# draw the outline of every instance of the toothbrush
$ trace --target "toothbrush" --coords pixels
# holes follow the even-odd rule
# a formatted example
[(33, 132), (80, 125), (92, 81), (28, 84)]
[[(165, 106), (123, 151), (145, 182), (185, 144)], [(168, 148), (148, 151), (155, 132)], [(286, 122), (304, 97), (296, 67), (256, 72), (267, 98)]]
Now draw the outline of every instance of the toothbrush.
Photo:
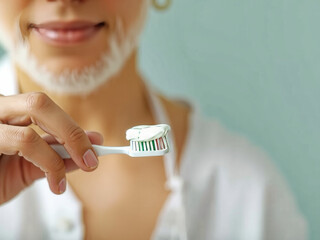
[[(97, 155), (100, 156), (111, 154), (126, 154), (132, 157), (162, 156), (170, 151), (170, 148), (168, 140), (168, 131), (170, 130), (170, 126), (165, 124), (160, 124), (156, 125), (142, 125), (131, 128), (126, 131), (126, 139), (130, 141), (130, 146), (116, 147), (112, 147), (96, 145), (92, 145)], [(58, 144), (54, 144), (50, 146), (59, 154), (61, 158), (66, 159), (70, 158), (70, 156), (66, 150), (62, 145)]]

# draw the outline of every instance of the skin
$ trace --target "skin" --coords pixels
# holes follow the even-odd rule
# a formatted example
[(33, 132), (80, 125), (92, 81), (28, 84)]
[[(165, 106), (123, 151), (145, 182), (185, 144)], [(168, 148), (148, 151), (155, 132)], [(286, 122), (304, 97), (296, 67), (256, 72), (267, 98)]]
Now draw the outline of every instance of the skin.
[[(143, 83), (143, 79), (137, 68), (137, 55), (135, 50), (118, 74), (97, 90), (87, 96), (66, 96), (48, 92), (35, 83), (17, 66), (16, 70), (21, 94), (9, 97), (0, 96), (0, 120), (5, 124), (0, 124), (0, 190), (0, 204), (8, 201), (37, 179), (47, 176), (51, 191), (58, 194), (64, 191), (59, 184), (69, 171), (81, 168), (66, 175), (68, 182), (83, 205), (83, 218), (86, 239), (150, 239), (160, 211), (168, 194), (164, 187), (165, 179), (162, 157), (132, 159), (127, 156), (112, 155), (99, 158), (99, 167), (86, 165), (83, 156), (92, 147), (91, 143), (115, 146), (127, 145), (124, 135), (126, 130), (135, 125), (155, 123), (147, 99), (147, 93)], [(41, 22), (52, 18), (62, 20), (71, 19), (75, 17), (108, 22), (111, 27), (117, 16), (124, 20), (125, 28), (130, 28), (130, 24), (142, 14), (141, 10), (147, 0), (52, 1), (0, 0), (0, 30), (14, 41), (15, 36), (13, 30), (15, 19), (21, 14), (23, 34), (29, 40), (32, 53), (52, 71), (59, 72), (66, 67), (81, 68), (93, 63), (98, 59), (100, 53), (108, 50), (107, 39), (113, 28), (105, 29), (89, 41), (64, 49), (47, 44), (27, 29), (28, 22)], [(189, 107), (159, 96), (169, 117), (175, 138), (179, 163), (187, 132)], [(64, 161), (50, 148), (47, 143), (59, 142), (65, 145), (72, 158)], [(89, 129), (94, 132), (84, 132)]]

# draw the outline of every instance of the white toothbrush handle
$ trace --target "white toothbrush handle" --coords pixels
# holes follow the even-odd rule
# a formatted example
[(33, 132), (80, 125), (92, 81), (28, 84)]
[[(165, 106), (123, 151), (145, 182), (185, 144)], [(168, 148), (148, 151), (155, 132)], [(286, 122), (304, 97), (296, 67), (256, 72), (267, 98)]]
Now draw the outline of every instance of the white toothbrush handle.
[[(123, 147), (110, 147), (98, 145), (93, 145), (93, 147), (98, 156), (101, 156), (111, 154), (129, 154), (130, 148), (129, 146)], [(61, 158), (66, 159), (70, 158), (70, 156), (68, 152), (66, 150), (63, 145), (57, 144), (52, 144), (54, 145), (50, 145), (60, 156)]]

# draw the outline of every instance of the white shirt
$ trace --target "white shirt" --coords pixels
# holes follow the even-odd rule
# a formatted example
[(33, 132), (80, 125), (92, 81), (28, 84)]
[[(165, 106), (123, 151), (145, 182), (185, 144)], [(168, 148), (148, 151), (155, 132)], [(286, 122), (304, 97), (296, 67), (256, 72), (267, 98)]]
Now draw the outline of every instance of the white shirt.
[[(188, 239), (195, 240), (258, 240), (263, 239), (278, 240), (302, 240), (307, 238), (307, 224), (297, 208), (292, 195), (286, 184), (269, 159), (261, 150), (249, 143), (246, 139), (231, 132), (214, 120), (205, 119), (196, 108), (191, 115), (188, 136), (183, 154), (181, 159), (180, 174), (184, 182), (183, 191), (183, 197), (185, 205), (185, 215)], [(82, 239), (84, 235), (84, 228), (82, 220), (82, 211), (81, 202), (77, 199), (70, 186), (63, 195), (57, 196), (50, 192), (47, 182), (43, 179), (36, 182), (13, 199), (0, 207), (0, 239)], [(161, 211), (153, 235), (153, 239), (168, 239), (168, 233), (171, 227), (170, 205), (175, 204), (173, 198), (168, 198)], [(4, 95), (17, 94), (16, 82), (10, 62), (6, 59), (0, 67), (0, 93)]]

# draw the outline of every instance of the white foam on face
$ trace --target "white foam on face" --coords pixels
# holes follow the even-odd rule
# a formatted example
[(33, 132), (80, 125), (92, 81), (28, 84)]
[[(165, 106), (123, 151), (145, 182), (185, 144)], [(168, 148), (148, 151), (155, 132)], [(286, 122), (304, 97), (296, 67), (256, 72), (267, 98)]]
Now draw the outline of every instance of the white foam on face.
[(30, 50), (29, 43), (23, 37), (19, 26), (20, 19), (17, 23), (17, 41), (12, 51), (10, 51), (12, 57), (18, 65), (31, 79), (50, 92), (73, 95), (86, 95), (92, 92), (105, 83), (113, 76), (120, 71), (123, 66), (133, 52), (136, 47), (145, 22), (148, 4), (145, 4), (136, 22), (132, 24), (130, 29), (126, 32), (124, 30), (123, 24), (120, 18), (116, 19), (115, 29), (109, 40), (109, 50), (101, 55), (101, 58), (97, 60), (94, 64), (88, 66), (81, 69), (65, 69), (60, 73), (58, 74), (51, 71), (46, 67), (45, 63), (40, 63)]
[(137, 126), (127, 130), (126, 133), (126, 139), (130, 141), (149, 141), (163, 137), (167, 134), (170, 129), (170, 126), (166, 124), (159, 124), (157, 125), (145, 125)]

